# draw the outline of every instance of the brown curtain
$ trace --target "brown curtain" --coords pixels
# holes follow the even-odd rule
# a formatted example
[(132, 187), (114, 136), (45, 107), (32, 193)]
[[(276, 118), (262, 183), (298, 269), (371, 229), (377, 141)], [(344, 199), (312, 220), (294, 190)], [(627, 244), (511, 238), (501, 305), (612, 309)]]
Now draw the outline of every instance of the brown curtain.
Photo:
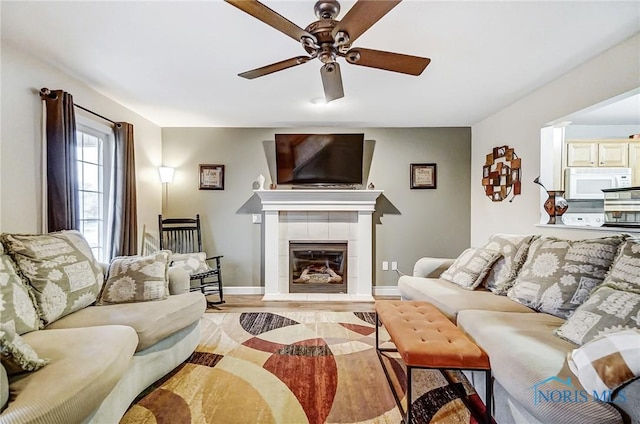
[(47, 231), (51, 232), (60, 230), (79, 229), (79, 218), (78, 185), (76, 155), (76, 129), (75, 114), (72, 95), (61, 90), (55, 90), (51, 91), (45, 89), (41, 90), (41, 98), (46, 102), (46, 140), (47, 210)]
[(111, 251), (110, 257), (133, 255), (137, 255), (137, 211), (134, 142), (134, 129), (132, 124), (120, 122), (114, 130), (115, 134), (113, 187), (111, 223)]

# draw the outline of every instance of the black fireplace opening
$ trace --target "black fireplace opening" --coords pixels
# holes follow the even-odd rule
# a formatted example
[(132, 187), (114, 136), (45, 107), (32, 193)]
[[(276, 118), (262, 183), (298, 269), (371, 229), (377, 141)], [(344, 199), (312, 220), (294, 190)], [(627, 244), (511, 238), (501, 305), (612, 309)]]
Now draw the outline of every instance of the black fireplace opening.
[(315, 241), (311, 242), (303, 241), (289, 241), (289, 262), (290, 266), (289, 279), (289, 293), (347, 293), (347, 241)]

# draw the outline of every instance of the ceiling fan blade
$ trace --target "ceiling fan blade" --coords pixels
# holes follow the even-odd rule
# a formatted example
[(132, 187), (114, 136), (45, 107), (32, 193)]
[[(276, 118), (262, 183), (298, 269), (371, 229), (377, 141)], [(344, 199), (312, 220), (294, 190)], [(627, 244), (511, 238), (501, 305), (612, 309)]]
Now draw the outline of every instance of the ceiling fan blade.
[(301, 41), (303, 37), (309, 37), (315, 41), (315, 37), (309, 33), (271, 9), (256, 0), (224, 0), (228, 3), (232, 5), (276, 29), (289, 36), (299, 42)]
[(311, 57), (303, 56), (299, 56), (258, 68), (238, 74), (238, 76), (248, 79), (252, 79), (256, 78), (272, 73), (289, 68), (302, 64), (303, 64), (312, 59)]
[(325, 64), (321, 69), (321, 74), (325, 95), (326, 103), (344, 97), (344, 93), (339, 64), (335, 62)]
[(345, 57), (347, 61), (352, 64), (380, 69), (417, 76), (421, 74), (432, 59), (420, 57), (396, 53), (362, 48), (353, 48), (346, 53), (340, 55)]
[(349, 36), (349, 40), (348, 44), (352, 43), (360, 36), (398, 4), (402, 0), (358, 0), (341, 20), (337, 23), (332, 32), (334, 38), (338, 32), (346, 32)]

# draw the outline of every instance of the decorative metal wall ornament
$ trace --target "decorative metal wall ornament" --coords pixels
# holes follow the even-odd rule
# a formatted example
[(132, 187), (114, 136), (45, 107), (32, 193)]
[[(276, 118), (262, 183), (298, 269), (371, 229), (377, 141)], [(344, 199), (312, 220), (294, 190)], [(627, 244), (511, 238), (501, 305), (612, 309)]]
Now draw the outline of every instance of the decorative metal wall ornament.
[(512, 202), (516, 195), (521, 194), (521, 160), (516, 154), (513, 148), (506, 146), (495, 147), (492, 152), (486, 155), (486, 161), (483, 170), (482, 186), (484, 187), (486, 196), (495, 202), (505, 200), (510, 194), (513, 197), (508, 202)]

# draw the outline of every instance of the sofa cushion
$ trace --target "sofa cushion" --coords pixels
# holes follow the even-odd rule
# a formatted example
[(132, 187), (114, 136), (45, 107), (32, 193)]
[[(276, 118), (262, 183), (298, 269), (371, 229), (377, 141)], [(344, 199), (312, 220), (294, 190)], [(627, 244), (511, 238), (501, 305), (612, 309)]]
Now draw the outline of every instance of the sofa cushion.
[(570, 368), (585, 389), (591, 392), (595, 391), (599, 393), (608, 390), (615, 390), (622, 385), (640, 376), (640, 329), (633, 329), (611, 333), (587, 343), (580, 347), (568, 353), (567, 360)]
[(15, 332), (20, 335), (27, 332), (37, 330), (42, 326), (34, 305), (31, 295), (27, 286), (22, 282), (21, 278), (17, 273), (15, 264), (9, 255), (4, 252), (0, 243), (0, 323), (5, 324), (10, 322), (14, 322)]
[(184, 270), (180, 268), (169, 267), (168, 271), (169, 285), (169, 291), (170, 295), (182, 294), (190, 291), (190, 277), (188, 273)]
[(49, 361), (48, 359), (40, 358), (35, 350), (29, 344), (25, 342), (23, 338), (15, 332), (14, 323), (11, 321), (5, 324), (0, 324), (0, 355), (3, 365), (9, 375), (18, 374), (27, 371), (34, 371), (39, 369), (46, 365)]
[(98, 305), (151, 301), (165, 299), (169, 296), (168, 275), (168, 266), (171, 256), (171, 252), (167, 250), (161, 250), (145, 257), (135, 256), (116, 257), (110, 262), (108, 274), (104, 287), (97, 301)]
[(569, 317), (577, 307), (585, 301), (592, 289), (602, 283), (625, 237), (617, 235), (603, 238), (573, 241), (549, 237), (540, 238), (531, 244), (526, 261), (517, 277), (514, 285), (508, 292), (508, 297), (538, 311), (548, 313), (563, 318)]
[(557, 391), (562, 394), (569, 390), (574, 399), (583, 389), (568, 367), (566, 360), (567, 353), (575, 348), (573, 344), (554, 336), (552, 332), (563, 323), (562, 319), (548, 314), (540, 313), (525, 314), (504, 312), (469, 310), (459, 312), (457, 325), (466, 333), (489, 355), (493, 374), (497, 382), (525, 409), (542, 423), (584, 424), (589, 422), (606, 423), (621, 423), (621, 418), (615, 407), (609, 404), (597, 401), (590, 395), (585, 393), (580, 402), (548, 402), (538, 392)]
[(2, 416), (4, 422), (72, 423), (85, 422), (98, 407), (115, 386), (129, 367), (137, 342), (136, 334), (131, 328), (124, 326), (106, 326), (102, 327), (36, 331), (25, 334), (24, 339), (43, 355), (51, 359), (51, 363), (37, 372), (10, 377), (11, 399)]
[(45, 325), (95, 302), (103, 280), (102, 268), (95, 259), (89, 246), (82, 234), (75, 230), (39, 235), (26, 235), (2, 234), (2, 243), (17, 264), (21, 272), (28, 280), (33, 289), (39, 314)]
[(631, 285), (640, 289), (640, 238), (627, 239), (620, 247), (618, 254), (611, 268), (603, 283), (623, 289)]
[(499, 258), (491, 268), (484, 282), (485, 287), (497, 294), (506, 295), (508, 289), (512, 286), (519, 271), (526, 259), (531, 242), (538, 236), (529, 235), (494, 234), (483, 247), (492, 250), (500, 252), (502, 256)]
[(559, 336), (576, 344), (581, 345), (604, 335), (626, 329), (638, 328), (640, 324), (640, 289), (631, 291), (622, 291), (604, 284), (591, 294), (586, 302), (578, 308), (575, 312), (556, 332)]
[(456, 316), (461, 310), (470, 309), (482, 309), (487, 310), (521, 312), (526, 313), (535, 311), (504, 296), (499, 296), (485, 289), (478, 289), (473, 291), (467, 290), (448, 281), (441, 279), (403, 276), (399, 280), (398, 285), (403, 300), (417, 300), (429, 302), (436, 306), (443, 314), (453, 322), (456, 322)]
[(171, 267), (181, 268), (185, 270), (189, 275), (192, 275), (208, 271), (210, 269), (206, 261), (206, 252), (199, 252), (197, 253), (176, 253), (172, 255)]
[(48, 328), (64, 328), (87, 327), (106, 325), (124, 325), (132, 327), (139, 336), (137, 351), (143, 350), (195, 322), (201, 318), (206, 308), (206, 300), (203, 294), (199, 292), (190, 292), (183, 294), (170, 296), (166, 299), (154, 302), (130, 303), (100, 306), (90, 306), (53, 323)]
[(479, 286), (482, 282), (492, 266), (500, 256), (499, 252), (482, 248), (469, 248), (464, 251), (454, 262), (449, 268), (442, 273), (441, 278), (454, 283), (465, 289), (472, 290)]

